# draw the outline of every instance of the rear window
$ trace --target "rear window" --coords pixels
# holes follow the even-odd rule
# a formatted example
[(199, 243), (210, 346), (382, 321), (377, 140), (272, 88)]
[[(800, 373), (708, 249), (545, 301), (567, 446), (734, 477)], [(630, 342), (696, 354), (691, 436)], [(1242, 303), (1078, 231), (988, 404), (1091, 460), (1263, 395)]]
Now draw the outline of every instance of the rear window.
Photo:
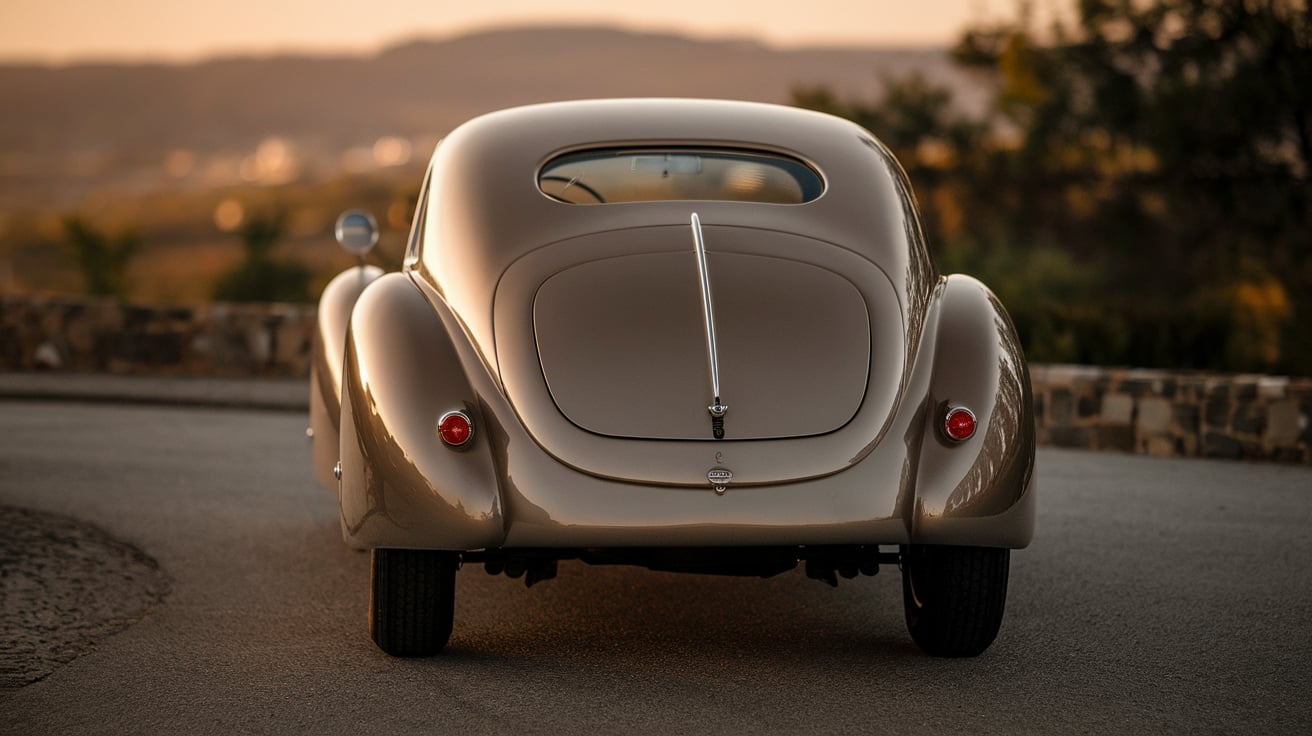
[(544, 195), (561, 202), (586, 205), (611, 203), (676, 200), (720, 200), (788, 204), (800, 204), (816, 199), (823, 190), (823, 182), (815, 171), (800, 161), (776, 154), (733, 150), (663, 148), (593, 150), (567, 154), (549, 161), (539, 173), (538, 184)]

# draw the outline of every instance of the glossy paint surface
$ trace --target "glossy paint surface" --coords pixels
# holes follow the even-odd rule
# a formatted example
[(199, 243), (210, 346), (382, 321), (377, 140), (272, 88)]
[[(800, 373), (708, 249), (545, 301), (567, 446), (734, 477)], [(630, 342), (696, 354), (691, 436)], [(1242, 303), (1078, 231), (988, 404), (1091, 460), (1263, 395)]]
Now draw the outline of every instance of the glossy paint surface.
[[(1032, 534), (1033, 422), (1025, 360), (1005, 312), (984, 286), (967, 277), (938, 278), (930, 266), (911, 192), (893, 158), (862, 129), (824, 115), (763, 105), (679, 99), (548, 104), (485, 116), (451, 133), (435, 154), (416, 264), (408, 275), (379, 278), (354, 304), (342, 371), (341, 494), (344, 529), (353, 546), (443, 548), (892, 544), (914, 541), (1020, 547)], [(781, 152), (806, 161), (826, 178), (826, 192), (813, 202), (795, 205), (730, 202), (641, 202), (581, 207), (551, 200), (536, 189), (540, 164), (567, 150), (629, 143), (712, 145)], [(698, 271), (686, 224), (695, 206), (702, 222), (718, 325), (726, 439), (713, 439), (707, 405), (711, 391), (698, 292)], [(479, 429), (468, 446), (455, 451), (439, 441), (435, 422), (452, 409), (466, 411)], [(965, 442), (950, 442), (941, 431), (946, 405), (968, 405), (978, 418), (978, 432)], [(733, 472), (725, 494), (715, 494), (707, 474), (717, 468)]]
[(393, 274), (381, 278), (362, 295), (352, 314), (343, 380), (341, 445), (342, 455), (341, 506), (344, 532), (349, 540), (387, 539), (390, 547), (422, 547), (434, 543), (449, 549), (486, 547), (504, 534), (498, 479), (487, 450), (487, 432), (477, 432), (463, 448), (451, 449), (442, 442), (437, 429), (441, 418), (452, 410), (462, 411), (479, 426), (486, 426), (470, 383), (459, 369), (461, 359), (445, 324), (405, 275)]
[(549, 277), (539, 288), (533, 307), (535, 341), (553, 402), (571, 422), (591, 432), (616, 437), (704, 440), (712, 437), (707, 407), (717, 396), (731, 405), (725, 420), (727, 437), (737, 440), (817, 435), (840, 429), (857, 413), (866, 392), (870, 351), (870, 329), (865, 302), (857, 288), (840, 275), (797, 261), (720, 252), (713, 261), (717, 330), (718, 394), (710, 378), (700, 298), (687, 253), (675, 251), (612, 258), (580, 264)]
[(327, 489), (337, 491), (337, 480), (333, 474), (333, 469), (340, 457), (339, 444), (341, 377), (347, 332), (352, 309), (364, 289), (384, 273), (375, 266), (363, 266), (344, 271), (329, 282), (321, 296), (318, 307), (311, 368), (310, 409), (310, 427), (312, 435), (312, 463), (316, 480)]

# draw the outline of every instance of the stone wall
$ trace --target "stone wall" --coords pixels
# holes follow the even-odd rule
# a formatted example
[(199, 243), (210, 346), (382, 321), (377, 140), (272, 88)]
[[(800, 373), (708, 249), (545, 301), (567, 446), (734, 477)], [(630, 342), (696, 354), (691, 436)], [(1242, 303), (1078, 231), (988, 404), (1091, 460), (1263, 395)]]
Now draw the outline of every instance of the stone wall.
[[(1059, 365), (1033, 365), (1032, 372), (1039, 442), (1064, 447), (1116, 450), (1163, 456), (1262, 459), (1312, 465), (1312, 378), (1209, 374)], [(244, 305), (216, 304), (185, 307), (143, 306), (85, 299), (24, 297), (0, 299), (0, 371), (58, 371), (111, 374), (234, 377), (302, 377), (308, 375), (314, 327), (313, 306), (277, 304)]]
[(1312, 465), (1312, 379), (1254, 375), (1183, 373), (1155, 370), (1056, 365), (1031, 365), (1039, 440), (1042, 444), (1079, 448), (1116, 450), (1161, 456), (1208, 457), (1239, 459), (1263, 459)]
[(105, 300), (26, 297), (0, 299), (0, 371), (54, 370), (76, 372), (237, 377), (296, 377), (308, 375), (314, 329), (314, 306), (281, 304), (211, 304), (191, 306), (141, 306)]

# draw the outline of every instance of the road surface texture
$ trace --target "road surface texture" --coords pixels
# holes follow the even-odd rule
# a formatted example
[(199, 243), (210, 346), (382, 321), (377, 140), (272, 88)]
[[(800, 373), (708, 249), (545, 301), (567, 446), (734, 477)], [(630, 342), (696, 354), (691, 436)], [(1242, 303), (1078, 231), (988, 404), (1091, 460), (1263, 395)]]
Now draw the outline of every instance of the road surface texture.
[[(828, 587), (794, 572), (766, 580), (689, 576), (563, 563), (560, 578), (532, 588), (471, 566), (458, 573), (457, 625), (446, 654), (427, 660), (390, 659), (375, 648), (366, 633), (368, 557), (341, 544), (334, 499), (310, 479), (304, 417), (296, 413), (0, 401), (0, 507), (9, 507), (3, 577), (30, 601), (34, 569), (51, 592), (84, 587), (129, 601), (105, 614), (109, 623), (70, 644), (75, 656), (32, 683), (0, 688), (0, 734), (456, 733), (1307, 733), (1312, 721), (1312, 472), (1306, 468), (1042, 450), (1038, 535), (1031, 548), (1014, 554), (1008, 611), (998, 642), (977, 660), (940, 660), (921, 656), (904, 631), (897, 570)], [(122, 565), (60, 581), (58, 546), (72, 539), (120, 550)], [(7, 612), (0, 633), (16, 652), (32, 619)], [(38, 534), (28, 550), (11, 529), (16, 517), (66, 533)], [(116, 587), (95, 576), (121, 574)]]

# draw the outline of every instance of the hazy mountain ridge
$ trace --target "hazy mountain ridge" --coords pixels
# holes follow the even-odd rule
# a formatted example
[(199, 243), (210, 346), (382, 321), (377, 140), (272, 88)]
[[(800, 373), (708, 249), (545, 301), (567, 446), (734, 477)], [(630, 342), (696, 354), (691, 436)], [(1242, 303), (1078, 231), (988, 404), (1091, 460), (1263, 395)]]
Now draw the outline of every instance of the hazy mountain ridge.
[(484, 32), (442, 41), (413, 41), (370, 56), (285, 56), (219, 59), (191, 64), (76, 65), (63, 67), (0, 65), (0, 95), (8, 113), (0, 118), (0, 200), (27, 199), (34, 183), (71, 178), (75, 187), (131, 167), (158, 166), (171, 151), (184, 150), (200, 155), (248, 152), (269, 136), (279, 136), (320, 155), (370, 143), (384, 134), (411, 138), (439, 135), (472, 116), (504, 107), (550, 100), (621, 96), (720, 97), (786, 103), (794, 86), (825, 84), (850, 97), (870, 98), (880, 91), (880, 78), (918, 72), (952, 88), (964, 109), (981, 109), (985, 94), (938, 49), (778, 49), (743, 40), (697, 40), (666, 34), (639, 33), (608, 28), (523, 29)]

